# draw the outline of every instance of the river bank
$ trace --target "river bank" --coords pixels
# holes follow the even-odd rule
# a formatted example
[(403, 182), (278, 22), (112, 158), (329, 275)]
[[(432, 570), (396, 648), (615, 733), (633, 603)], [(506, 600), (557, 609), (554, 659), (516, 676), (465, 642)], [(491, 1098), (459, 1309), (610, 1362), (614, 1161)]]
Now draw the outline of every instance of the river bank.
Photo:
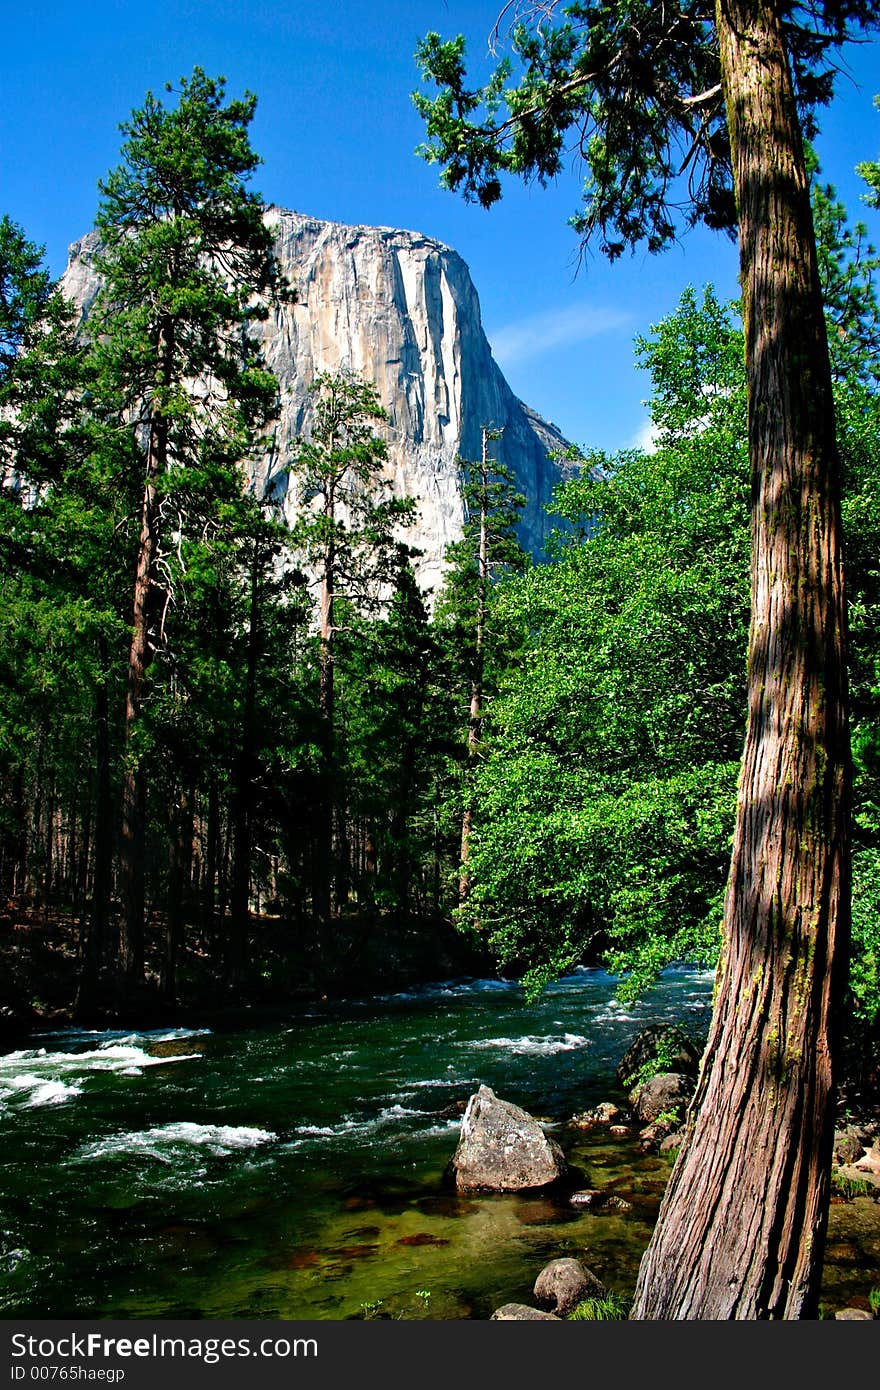
[(276, 1016), (296, 1005), (389, 989), (400, 989), (451, 976), (479, 976), (492, 971), (492, 961), (445, 918), (403, 917), (376, 913), (341, 916), (333, 922), (332, 941), (316, 943), (313, 927), (267, 914), (251, 915), (247, 962), (232, 979), (224, 970), (221, 950), (213, 932), (190, 931), (177, 968), (173, 996), (163, 985), (163, 956), (167, 935), (165, 920), (156, 914), (146, 919), (144, 980), (122, 991), (109, 964), (105, 965), (87, 999), (80, 992), (82, 935), (81, 915), (22, 899), (7, 903), (0, 917), (0, 1046), (11, 1046), (37, 1029), (79, 1025), (93, 1028), (224, 1027), (246, 1026), (256, 1013)]

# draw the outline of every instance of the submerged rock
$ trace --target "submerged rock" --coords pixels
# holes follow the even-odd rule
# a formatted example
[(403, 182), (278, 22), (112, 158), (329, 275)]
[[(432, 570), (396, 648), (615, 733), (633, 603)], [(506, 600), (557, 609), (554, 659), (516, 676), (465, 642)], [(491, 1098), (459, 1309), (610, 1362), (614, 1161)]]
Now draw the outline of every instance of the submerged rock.
[(607, 1193), (597, 1189), (583, 1189), (570, 1194), (569, 1203), (579, 1209), (584, 1208), (592, 1210), (617, 1211), (632, 1211), (632, 1203), (614, 1194)]
[(537, 1277), (533, 1291), (537, 1303), (563, 1317), (570, 1313), (583, 1300), (590, 1297), (603, 1297), (607, 1291), (601, 1281), (576, 1258), (559, 1258), (550, 1262)]
[(461, 1191), (514, 1191), (546, 1187), (558, 1182), (568, 1168), (559, 1145), (547, 1137), (538, 1122), (519, 1107), (497, 1097), (489, 1087), (482, 1085), (471, 1098), (462, 1121), (459, 1143), (451, 1164), (457, 1189)]

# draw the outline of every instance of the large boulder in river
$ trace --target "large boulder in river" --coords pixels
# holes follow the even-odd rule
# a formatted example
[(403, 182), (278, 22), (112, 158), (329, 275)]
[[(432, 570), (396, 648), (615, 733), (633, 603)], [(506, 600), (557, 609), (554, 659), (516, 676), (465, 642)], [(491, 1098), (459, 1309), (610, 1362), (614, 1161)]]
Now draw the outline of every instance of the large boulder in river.
[(462, 1123), (459, 1143), (451, 1164), (457, 1189), (461, 1191), (513, 1191), (546, 1187), (558, 1181), (566, 1172), (566, 1162), (559, 1145), (547, 1137), (539, 1123), (518, 1106), (498, 1098), (489, 1087), (482, 1085), (470, 1099)]
[(624, 1055), (617, 1069), (617, 1079), (622, 1088), (629, 1089), (640, 1080), (657, 1073), (679, 1073), (696, 1078), (701, 1054), (697, 1047), (682, 1030), (672, 1025), (658, 1024), (647, 1028), (638, 1034)]

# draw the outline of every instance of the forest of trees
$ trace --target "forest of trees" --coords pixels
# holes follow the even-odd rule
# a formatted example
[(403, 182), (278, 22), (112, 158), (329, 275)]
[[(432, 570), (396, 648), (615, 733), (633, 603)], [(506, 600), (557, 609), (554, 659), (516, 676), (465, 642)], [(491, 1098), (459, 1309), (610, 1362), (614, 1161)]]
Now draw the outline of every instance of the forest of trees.
[[(133, 989), (181, 1000), (341, 986), (365, 966), (379, 970), (411, 934), (429, 970), (436, 930), (452, 920), (533, 988), (580, 960), (607, 961), (638, 992), (671, 960), (716, 961), (744, 725), (749, 603), (748, 445), (741, 329), (736, 307), (694, 290), (636, 345), (652, 379), (653, 451), (579, 456), (555, 503), (561, 526), (551, 562), (534, 566), (515, 540), (520, 498), (485, 432), (483, 458), (460, 462), (467, 521), (439, 595), (421, 594), (398, 530), (412, 507), (383, 497), (382, 407), (369, 384), (347, 375), (316, 381), (315, 428), (287, 461), (302, 517), (292, 532), (248, 489), (246, 463), (264, 444), (278, 387), (248, 346), (247, 319), (296, 289), (280, 283), (246, 178), (257, 162), (246, 143), (253, 102), (225, 103), (224, 89), (197, 71), (169, 109), (151, 97), (125, 129), (124, 162), (102, 188), (104, 293), (82, 329), (41, 265), (40, 252), (7, 217), (1, 225), (3, 544), (0, 870), (6, 927), (22, 933), (15, 965), (35, 1004), (76, 1005), (80, 1016), (117, 1009)], [(856, 804), (853, 1023), (876, 1032), (880, 1005), (876, 569), (880, 539), (877, 257), (814, 169), (813, 200), (833, 358), (849, 557)], [(171, 164), (180, 128), (197, 122), (206, 146), (225, 112), (231, 147), (214, 151), (216, 185), (230, 201), (225, 226), (214, 188), (203, 226), (200, 188), (166, 187), (155, 143), (145, 161), (146, 131), (160, 131)], [(147, 180), (162, 184), (163, 216), (122, 234)], [(49, 933), (70, 958), (63, 981), (40, 978), (37, 948)], [(215, 250), (233, 222), (242, 246), (219, 272)], [(219, 388), (207, 397), (191, 389), (198, 373), (210, 373)], [(137, 291), (148, 271), (152, 303)]]

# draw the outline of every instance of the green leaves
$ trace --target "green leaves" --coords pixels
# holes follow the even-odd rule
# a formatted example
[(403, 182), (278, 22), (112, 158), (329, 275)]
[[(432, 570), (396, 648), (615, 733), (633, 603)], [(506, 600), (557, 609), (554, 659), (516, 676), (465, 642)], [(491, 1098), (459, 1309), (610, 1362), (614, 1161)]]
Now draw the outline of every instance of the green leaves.
[(672, 195), (688, 177), (682, 201), (690, 205), (684, 221), (730, 227), (733, 216), (717, 54), (700, 4), (673, 11), (639, 0), (621, 4), (544, 5), (509, 30), (509, 44), (520, 75), (516, 85), (507, 85), (513, 64), (505, 58), (483, 87), (467, 88), (462, 38), (443, 43), (435, 33), (426, 37), (416, 52), (423, 79), (441, 89), (433, 100), (419, 92), (413, 97), (430, 137), (419, 153), (443, 166), (442, 183), (487, 207), (500, 198), (502, 173), (544, 183), (561, 172), (566, 154), (572, 148), (588, 169), (581, 208), (570, 221), (584, 239), (598, 235), (602, 250), (612, 259), (644, 239), (650, 251), (662, 250), (677, 234)]
[[(659, 5), (649, 0), (563, 4), (551, 3), (514, 8), (517, 18), (505, 35), (510, 52), (483, 86), (468, 87), (463, 38), (444, 41), (434, 32), (425, 37), (415, 54), (423, 81), (439, 89), (435, 97), (417, 91), (413, 98), (429, 137), (418, 153), (442, 167), (442, 184), (487, 207), (500, 199), (504, 174), (543, 184), (561, 172), (567, 156), (586, 169), (581, 205), (569, 220), (584, 241), (596, 242), (611, 260), (643, 243), (650, 253), (662, 251), (687, 227), (698, 223), (729, 232), (736, 226), (728, 136), (712, 7), (696, 0), (676, 6)], [(781, 5), (780, 9), (805, 132), (810, 139), (816, 128), (814, 108), (830, 101), (835, 73), (834, 51), (855, 30), (878, 26), (876, 7), (869, 3), (818, 3)]]

